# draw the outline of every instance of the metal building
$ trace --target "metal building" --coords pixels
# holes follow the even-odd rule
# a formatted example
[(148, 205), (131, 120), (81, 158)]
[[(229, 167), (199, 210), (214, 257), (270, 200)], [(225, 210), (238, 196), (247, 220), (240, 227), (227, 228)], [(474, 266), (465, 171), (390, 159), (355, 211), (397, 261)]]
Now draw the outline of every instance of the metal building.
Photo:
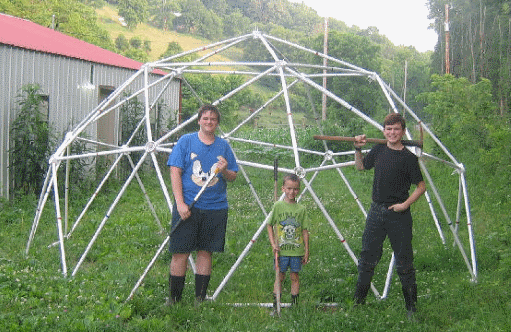
[[(0, 197), (9, 197), (10, 188), (9, 159), (10, 125), (15, 117), (18, 108), (17, 99), (22, 87), (28, 84), (37, 84), (41, 87), (43, 100), (45, 101), (44, 112), (51, 127), (56, 130), (57, 135), (61, 140), (67, 131), (86, 117), (98, 104), (142, 67), (142, 63), (136, 61), (23, 19), (0, 13), (0, 167)], [(87, 133), (91, 138), (100, 137), (109, 139), (113, 142), (118, 139), (119, 123), (118, 114), (114, 112), (104, 117), (94, 130)], [(180, 108), (180, 96), (181, 80), (174, 80), (162, 97), (165, 106), (161, 117), (167, 120), (172, 117), (174, 119)], [(162, 71), (153, 71), (149, 76), (150, 83), (165, 75)], [(133, 83), (133, 88), (142, 88), (144, 83), (142, 77)]]

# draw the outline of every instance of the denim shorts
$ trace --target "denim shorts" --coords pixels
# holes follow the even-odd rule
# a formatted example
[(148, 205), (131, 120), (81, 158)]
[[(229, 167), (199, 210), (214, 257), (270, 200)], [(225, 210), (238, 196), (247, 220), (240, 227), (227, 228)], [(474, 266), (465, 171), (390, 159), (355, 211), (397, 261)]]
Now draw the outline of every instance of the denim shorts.
[(291, 272), (295, 272), (297, 273), (301, 271), (302, 263), (302, 257), (298, 256), (280, 256), (279, 259), (279, 269), (281, 273), (285, 273), (289, 267)]

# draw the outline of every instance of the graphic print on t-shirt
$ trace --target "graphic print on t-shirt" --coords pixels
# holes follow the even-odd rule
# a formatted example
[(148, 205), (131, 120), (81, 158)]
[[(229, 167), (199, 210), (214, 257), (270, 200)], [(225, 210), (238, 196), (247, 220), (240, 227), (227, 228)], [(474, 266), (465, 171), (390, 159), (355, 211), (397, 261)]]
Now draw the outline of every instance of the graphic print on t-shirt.
[(282, 250), (290, 250), (300, 247), (300, 237), (298, 233), (297, 235), (297, 230), (300, 226), (294, 217), (288, 217), (284, 220), (280, 222), (279, 221), (280, 227), (278, 227), (279, 245)]
[[(217, 163), (214, 163), (209, 171), (205, 172), (203, 170), (200, 160), (196, 159), (197, 157), (196, 153), (191, 153), (190, 155), (190, 159), (193, 160), (193, 172), (191, 176), (192, 181), (197, 185), (197, 186), (202, 187), (207, 180), (217, 167)], [(219, 180), (218, 177), (216, 177), (212, 179), (212, 180), (208, 185), (208, 187), (214, 186)]]

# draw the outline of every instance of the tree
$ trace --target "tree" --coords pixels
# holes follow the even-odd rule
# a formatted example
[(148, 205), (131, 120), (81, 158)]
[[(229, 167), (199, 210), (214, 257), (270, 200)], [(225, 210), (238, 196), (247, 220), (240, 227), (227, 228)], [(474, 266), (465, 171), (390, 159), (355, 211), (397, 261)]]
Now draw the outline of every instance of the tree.
[(292, 19), (287, 28), (304, 33), (309, 35), (313, 35), (318, 33), (322, 33), (325, 29), (322, 29), (324, 20), (311, 8), (306, 6), (302, 3), (301, 4), (295, 3), (288, 3), (288, 10)]
[(226, 15), (228, 11), (228, 5), (226, 1), (227, 0), (202, 0), (203, 5), (208, 9), (212, 11), (219, 16), (222, 17)]
[(188, 1), (181, 2), (182, 8), (181, 16), (174, 20), (176, 31), (181, 31), (198, 34), (211, 40), (217, 40), (223, 36), (223, 22), (221, 18), (212, 11), (207, 9), (200, 0), (186, 0)]
[(223, 32), (226, 37), (231, 37), (238, 36), (244, 33), (248, 33), (248, 31), (250, 24), (250, 19), (244, 16), (238, 8), (231, 13), (224, 17), (224, 30)]
[[(369, 38), (335, 31), (331, 31), (328, 38), (329, 48), (329, 55), (336, 58), (365, 69), (379, 73), (381, 70), (381, 64), (380, 47), (376, 44), (370, 41)], [(335, 77), (328, 80), (327, 89), (339, 96), (359, 110), (372, 117), (383, 110), (383, 97), (378, 90), (369, 84), (365, 78), (352, 77), (348, 80), (342, 77)], [(312, 48), (318, 50), (323, 48), (323, 36), (318, 36), (312, 42)], [(342, 113), (336, 112), (331, 112), (327, 115), (338, 121)], [(319, 59), (316, 59), (316, 64), (322, 64)], [(374, 82), (370, 84), (378, 84)]]
[(96, 8), (101, 8), (105, 6), (106, 5), (106, 1), (104, 0), (77, 0), (84, 4), (91, 7)]
[(58, 1), (56, 0), (38, 1), (16, 0), (0, 0), (0, 12), (30, 20), (35, 23), (48, 27), (54, 26), (56, 30), (68, 35), (109, 50), (114, 50), (115, 48), (107, 31), (99, 27), (97, 23), (97, 16), (93, 8), (75, 0)]
[(174, 13), (181, 13), (181, 7), (178, 1), (149, 0), (148, 5), (149, 3), (148, 12), (149, 10), (150, 23), (157, 27), (166, 31), (170, 27), (174, 24), (172, 23), (176, 16)]
[(133, 36), (129, 41), (130, 46), (136, 49), (140, 49), (142, 45), (142, 41), (141, 37), (137, 36)]
[(143, 50), (141, 49), (131, 48), (123, 54), (125, 55), (125, 56), (134, 60), (145, 63), (148, 62), (149, 62), (149, 57), (147, 53)]
[(120, 34), (116, 37), (115, 42), (116, 47), (120, 52), (126, 51), (129, 49), (130, 45), (129, 41), (127, 39), (123, 34)]
[[(176, 42), (169, 42), (166, 51), (161, 55), (160, 55), (159, 59), (163, 59), (182, 53), (183, 51), (182, 47)], [(193, 53), (195, 54), (184, 55), (186, 56), (180, 56), (180, 57), (173, 60), (175, 62), (190, 62), (194, 60), (198, 57), (197, 54)]]
[(198, 0), (190, 0), (181, 2), (182, 6), (181, 16), (180, 16), (174, 20), (174, 23), (176, 31), (181, 31), (191, 33), (193, 33), (197, 31), (203, 16), (205, 16), (206, 9), (202, 3)]
[(404, 99), (407, 105), (411, 107), (414, 111), (421, 110), (424, 105), (420, 102), (416, 100), (416, 96), (430, 90), (430, 63), (429, 53), (420, 53), (413, 47), (400, 46), (385, 49), (387, 53), (382, 61), (380, 76), (388, 83), (394, 91)]
[(473, 158), (482, 152), (490, 148), (492, 144), (488, 138), (489, 134), (487, 125), (495, 121), (495, 110), (498, 106), (492, 101), (491, 86), (491, 81), (483, 79), (474, 84), (464, 77), (456, 78), (452, 75), (432, 75), (432, 85), (434, 91), (421, 94), (418, 98), (423, 100), (427, 106), (423, 110), (428, 116), (433, 125), (434, 131), (446, 146), (451, 147), (455, 155)]
[[(202, 103), (211, 103), (243, 84), (243, 77), (234, 75), (217, 75), (199, 74), (187, 77), (188, 81), (200, 98)], [(260, 105), (261, 101), (250, 89), (243, 89), (223, 102), (219, 106), (222, 116), (222, 125), (228, 126), (238, 122), (235, 116), (235, 112), (243, 107), (247, 107)], [(200, 103), (189, 89), (183, 89), (183, 104), (182, 108), (184, 120), (195, 114), (200, 105)], [(197, 129), (196, 125), (192, 124), (188, 129), (192, 131)]]
[[(499, 113), (503, 116), (507, 114), (511, 105), (511, 89), (509, 83), (511, 76), (511, 27), (509, 19), (511, 5), (510, 1), (496, 0), (452, 0), (449, 7), (449, 27), (450, 45), (449, 49), (450, 71), (455, 77), (467, 77), (471, 82), (475, 83), (482, 77), (490, 79), (493, 85), (493, 94), (499, 105)], [(445, 14), (445, 0), (428, 0), (430, 13), (429, 17), (435, 20), (434, 27), (440, 37), (439, 42), (433, 56), (433, 71), (440, 74), (446, 72), (445, 42), (444, 37), (446, 33), (444, 28)]]
[(145, 41), (144, 39), (143, 49), (148, 53), (150, 53), (151, 49), (151, 41), (146, 39)]
[(140, 23), (146, 21), (148, 14), (147, 15), (148, 5), (147, 0), (119, 0), (118, 5), (118, 14), (125, 19), (127, 26), (131, 29), (135, 27)]
[(182, 53), (183, 51), (182, 47), (176, 42), (169, 42), (166, 51), (158, 58), (163, 59), (169, 57), (176, 54)]
[(491, 204), (497, 205), (509, 201), (509, 183), (511, 183), (511, 144), (510, 146), (511, 136), (510, 118), (497, 113), (498, 106), (494, 101), (492, 93), (492, 83), (486, 79), (481, 79), (475, 84), (465, 77), (456, 78), (452, 75), (432, 75), (432, 81), (433, 91), (422, 94), (418, 97), (427, 105), (424, 109), (425, 115), (429, 117), (434, 132), (459, 160), (469, 162), (469, 169), (467, 174), (472, 174), (473, 180), (484, 184), (485, 191), (482, 195), (491, 194), (495, 200)]

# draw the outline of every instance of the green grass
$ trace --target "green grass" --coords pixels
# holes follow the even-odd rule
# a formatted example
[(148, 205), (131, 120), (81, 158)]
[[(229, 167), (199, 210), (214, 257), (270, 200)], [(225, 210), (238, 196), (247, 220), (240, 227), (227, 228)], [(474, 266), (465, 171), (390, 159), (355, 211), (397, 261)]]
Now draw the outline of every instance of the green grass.
[[(255, 241), (248, 255), (214, 302), (207, 302), (198, 308), (193, 305), (193, 274), (188, 274), (182, 303), (173, 307), (166, 306), (169, 255), (166, 251), (160, 256), (131, 301), (124, 302), (165, 237), (159, 230), (136, 183), (132, 184), (111, 215), (75, 277), (62, 277), (58, 247), (47, 248), (57, 237), (53, 207), (50, 202), (45, 210), (28, 257), (24, 253), (35, 210), (36, 199), (28, 197), (15, 203), (0, 201), (0, 331), (11, 331), (288, 331), (507, 331), (510, 325), (509, 277), (501, 272), (499, 251), (503, 250), (491, 218), (482, 220), (480, 200), (474, 199), (473, 210), (478, 219), (476, 233), (479, 267), (479, 283), (473, 283), (458, 250), (452, 247), (453, 239), (446, 226), (447, 249), (441, 244), (424, 198), (414, 205), (414, 244), (419, 294), (419, 322), (414, 324), (407, 321), (398, 278), (394, 276), (388, 298), (380, 301), (369, 295), (367, 306), (352, 309), (352, 296), (357, 274), (356, 267), (309, 194), (304, 195), (302, 202), (307, 207), (311, 221), (311, 263), (303, 267), (301, 275), (300, 307), (283, 310), (281, 319), (269, 316), (270, 309), (256, 306), (234, 307), (231, 303), (270, 303), (273, 282), (272, 257), (266, 231)], [(264, 220), (264, 216), (258, 207), (244, 178), (240, 175), (237, 181), (229, 185), (230, 213), (225, 253), (214, 255), (212, 278), (208, 295), (212, 294)], [(313, 183), (313, 187), (352, 250), (359, 255), (364, 218), (351, 195), (334, 170), (321, 172)], [(99, 196), (71, 238), (66, 241), (66, 255), (70, 274), (116, 195), (118, 188), (114, 182), (107, 193)], [(245, 168), (267, 211), (271, 210), (274, 184), (271, 171)], [(359, 173), (350, 168), (343, 170), (366, 209), (370, 203), (372, 172)], [(160, 219), (166, 225), (170, 216), (154, 175), (148, 170), (142, 177)], [(386, 242), (384, 255), (373, 280), (378, 290), (382, 292), (390, 257), (390, 248)], [(246, 152), (254, 160), (271, 162), (273, 154), (263, 149)], [(81, 193), (71, 200), (72, 217), (76, 217), (87, 200)], [(283, 302), (289, 302), (289, 279), (284, 282)], [(466, 227), (460, 227), (460, 237), (468, 250)], [(274, 131), (255, 135), (273, 135), (273, 142), (284, 140)], [(333, 308), (319, 305), (332, 302), (340, 304)], [(450, 207), (455, 197), (445, 203)], [(287, 156), (281, 155), (285, 164)]]
[[(186, 51), (209, 45), (211, 41), (199, 38), (196, 36), (178, 33), (172, 30), (164, 31), (151, 26), (145, 23), (140, 23), (135, 29), (130, 29), (122, 26), (118, 20), (119, 16), (116, 9), (110, 5), (96, 10), (98, 17), (98, 24), (108, 32), (112, 40), (115, 40), (119, 34), (123, 34), (128, 40), (135, 36), (140, 37), (143, 41), (150, 40), (151, 50), (148, 55), (150, 61), (155, 61), (159, 59), (162, 54), (166, 51), (167, 47), (170, 42), (176, 42)], [(236, 59), (240, 57), (239, 50), (233, 49), (227, 53), (231, 59)], [(216, 55), (211, 58), (214, 61), (224, 61), (227, 59), (223, 56)], [(203, 56), (208, 51), (203, 51), (198, 53)]]

